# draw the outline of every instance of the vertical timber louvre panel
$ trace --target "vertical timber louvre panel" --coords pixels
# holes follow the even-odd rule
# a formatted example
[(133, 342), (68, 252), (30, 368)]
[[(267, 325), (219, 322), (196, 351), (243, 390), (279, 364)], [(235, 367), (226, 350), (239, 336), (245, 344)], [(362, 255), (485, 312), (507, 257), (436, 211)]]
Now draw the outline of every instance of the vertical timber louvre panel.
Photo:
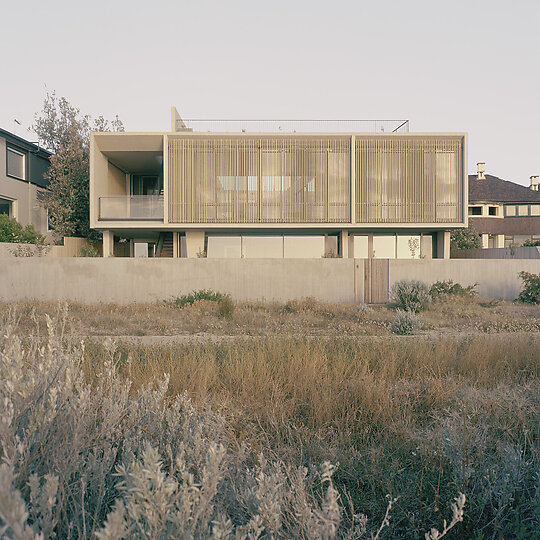
[(463, 150), (461, 137), (420, 137), (416, 138), (394, 137), (366, 137), (356, 136), (356, 196), (355, 207), (357, 223), (461, 223), (463, 214)]
[(228, 137), (190, 138), (169, 139), (169, 223), (348, 223), (350, 216), (350, 137), (292, 137), (282, 138)]

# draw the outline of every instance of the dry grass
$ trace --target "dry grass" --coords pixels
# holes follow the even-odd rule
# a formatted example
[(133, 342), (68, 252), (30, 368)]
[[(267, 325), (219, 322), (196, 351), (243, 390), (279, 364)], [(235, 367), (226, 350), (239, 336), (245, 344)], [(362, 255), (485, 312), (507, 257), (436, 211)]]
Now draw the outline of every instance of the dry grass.
[[(203, 301), (181, 308), (163, 303), (136, 304), (132, 305), (104, 304), (91, 305), (69, 304), (69, 328), (75, 334), (86, 336), (91, 335), (134, 336), (211, 334), (216, 335), (249, 335), (254, 336), (284, 334), (289, 335), (335, 336), (388, 335), (395, 312), (391, 306), (374, 306), (367, 311), (359, 310), (357, 306), (346, 304), (325, 304), (309, 298), (284, 304), (255, 302), (237, 303), (232, 317), (228, 319), (221, 317), (216, 302)], [(540, 332), (540, 306), (500, 302), (477, 298), (458, 298), (433, 303), (426, 311), (421, 313), (422, 332), (436, 331), (451, 332), (481, 332), (488, 333), (521, 331), (528, 332)], [(43, 326), (46, 314), (57, 311), (57, 304), (40, 302), (14, 304), (0, 303), (0, 312), (15, 309), (22, 317), (18, 332), (24, 333), (33, 329), (34, 323), (29, 316), (34, 311), (36, 320)]]
[[(429, 527), (441, 525), (444, 511), (459, 492), (466, 493), (468, 504), (464, 522), (453, 538), (532, 538), (540, 526), (540, 443), (540, 334), (540, 307), (462, 298), (434, 303), (421, 315), (423, 338), (393, 336), (388, 329), (396, 311), (385, 305), (360, 311), (355, 306), (322, 304), (310, 299), (283, 304), (237, 303), (232, 319), (221, 318), (214, 302), (200, 302), (181, 309), (166, 304), (70, 306), (67, 329), (74, 335), (171, 335), (252, 336), (248, 339), (219, 340), (151, 347), (124, 342), (118, 346), (116, 357), (121, 375), (133, 381), (133, 391), (170, 373), (170, 396), (186, 393), (198, 404), (212, 406), (223, 414), (237, 441), (248, 443), (256, 452), (261, 448), (287, 463), (311, 465), (328, 461), (340, 464), (334, 478), (343, 498), (348, 492), (356, 510), (366, 513), (372, 522), (380, 522), (385, 513), (387, 493), (400, 497), (392, 509), (393, 518), (386, 537), (420, 538)], [(20, 336), (30, 334), (36, 323), (42, 326), (45, 315), (59, 309), (50, 303), (17, 304)], [(83, 368), (88, 381), (95, 381), (107, 355), (102, 340), (87, 340)]]
[[(417, 538), (429, 523), (437, 523), (439, 508), (446, 508), (459, 490), (465, 492), (472, 505), (464, 530), (469, 538), (482, 531), (490, 538), (496, 526), (505, 529), (533, 531), (538, 518), (532, 505), (537, 490), (535, 473), (540, 465), (539, 395), (540, 343), (538, 336), (518, 334), (512, 336), (444, 337), (433, 341), (395, 338), (361, 340), (269, 338), (241, 342), (157, 347), (121, 345), (118, 356), (123, 373), (138, 386), (170, 372), (171, 394), (186, 393), (198, 403), (211, 404), (227, 417), (239, 440), (257, 448), (270, 448), (284, 460), (308, 464), (328, 460), (341, 464), (335, 477), (338, 488), (349, 492), (356, 507), (372, 516), (384, 515), (385, 493), (401, 496), (394, 509), (393, 532)], [(85, 368), (90, 380), (104, 355), (100, 345), (88, 347)]]

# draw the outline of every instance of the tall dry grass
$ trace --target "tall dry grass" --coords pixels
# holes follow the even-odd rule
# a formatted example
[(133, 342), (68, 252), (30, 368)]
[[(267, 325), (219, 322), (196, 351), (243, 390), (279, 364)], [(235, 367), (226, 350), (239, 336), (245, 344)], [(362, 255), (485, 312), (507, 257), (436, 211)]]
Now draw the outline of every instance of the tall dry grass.
[[(84, 352), (67, 330), (74, 328), (73, 321), (62, 318), (44, 327), (39, 316), (32, 319), (30, 305), (18, 328), (40, 324), (41, 334), (28, 330), (21, 342), (13, 326), (0, 341), (0, 431), (2, 464), (0, 468), (0, 520), (11, 519), (8, 538), (31, 537), (40, 530), (56, 532), (57, 537), (118, 538), (125, 528), (126, 536), (169, 537), (190, 527), (195, 537), (242, 535), (314, 538), (370, 534), (363, 517), (351, 514), (364, 512), (372, 525), (384, 519), (387, 493), (400, 498), (392, 505), (392, 518), (379, 537), (418, 538), (433, 526), (441, 528), (449, 506), (460, 491), (468, 497), (465, 520), (447, 535), (456, 538), (532, 538), (540, 526), (540, 427), (539, 340), (537, 334), (474, 335), (428, 338), (380, 336), (371, 338), (324, 337), (266, 337), (153, 347), (86, 341)], [(385, 311), (354, 313), (348, 307), (335, 311), (306, 300), (272, 312), (268, 306), (243, 307), (234, 313), (234, 319), (219, 324), (235, 325), (249, 310), (280, 321), (291, 319), (290, 330), (306, 322), (385, 317)], [(150, 321), (156, 306), (121, 309), (132, 325), (140, 309)], [(197, 306), (191, 315), (217, 321), (208, 306)], [(120, 312), (118, 306), (109, 306), (104, 316), (102, 322)]]
[[(539, 465), (540, 343), (536, 335), (484, 336), (461, 338), (443, 338), (432, 341), (409, 338), (374, 338), (370, 340), (266, 338), (228, 343), (178, 345), (162, 347), (120, 346), (120, 372), (138, 387), (169, 372), (171, 395), (186, 393), (196, 402), (218, 408), (232, 426), (237, 439), (256, 449), (268, 448), (286, 462), (304, 465), (327, 460), (340, 464), (335, 475), (336, 486), (351, 497), (355, 507), (372, 517), (384, 515), (385, 494), (401, 495), (393, 510), (392, 535), (415, 538), (440, 518), (440, 510), (447, 507), (458, 490), (466, 493), (471, 504), (461, 533), (471, 537), (496, 538), (502, 531), (508, 537), (531, 534), (540, 524), (536, 500), (540, 494)], [(104, 353), (100, 345), (87, 346), (84, 370), (91, 381)]]

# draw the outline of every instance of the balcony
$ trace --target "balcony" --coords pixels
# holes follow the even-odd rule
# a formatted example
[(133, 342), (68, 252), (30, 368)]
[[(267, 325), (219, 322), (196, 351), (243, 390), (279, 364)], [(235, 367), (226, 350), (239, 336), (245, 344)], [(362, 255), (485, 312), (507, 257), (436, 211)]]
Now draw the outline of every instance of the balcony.
[(163, 221), (164, 211), (164, 200), (163, 195), (128, 195), (126, 196), (108, 196), (99, 198), (99, 221), (106, 221), (135, 220), (138, 221)]

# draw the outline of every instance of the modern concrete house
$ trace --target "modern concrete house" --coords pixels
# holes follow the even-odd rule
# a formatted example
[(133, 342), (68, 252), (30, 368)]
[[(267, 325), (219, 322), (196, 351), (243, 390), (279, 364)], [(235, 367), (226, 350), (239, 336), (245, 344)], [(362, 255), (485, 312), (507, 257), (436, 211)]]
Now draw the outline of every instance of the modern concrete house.
[(43, 234), (47, 233), (48, 227), (46, 210), (40, 206), (39, 201), (40, 194), (46, 191), (48, 181), (46, 174), (49, 167), (50, 153), (37, 145), (0, 128), (0, 213), (15, 218), (24, 226), (32, 224), (37, 231)]
[(469, 204), (468, 211), (470, 224), (482, 236), (482, 248), (501, 248), (521, 245), (528, 240), (540, 240), (540, 194), (538, 190), (539, 176), (530, 176), (530, 188), (485, 173), (485, 163), (479, 162), (477, 174), (469, 176)]
[(227, 122), (183, 121), (173, 107), (170, 133), (92, 133), (90, 154), (90, 226), (103, 232), (104, 255), (230, 258), (318, 258), (322, 257), (367, 258), (449, 258), (449, 229), (467, 226), (467, 135), (462, 133), (408, 133), (408, 122), (385, 122), (367, 127), (359, 122)]

